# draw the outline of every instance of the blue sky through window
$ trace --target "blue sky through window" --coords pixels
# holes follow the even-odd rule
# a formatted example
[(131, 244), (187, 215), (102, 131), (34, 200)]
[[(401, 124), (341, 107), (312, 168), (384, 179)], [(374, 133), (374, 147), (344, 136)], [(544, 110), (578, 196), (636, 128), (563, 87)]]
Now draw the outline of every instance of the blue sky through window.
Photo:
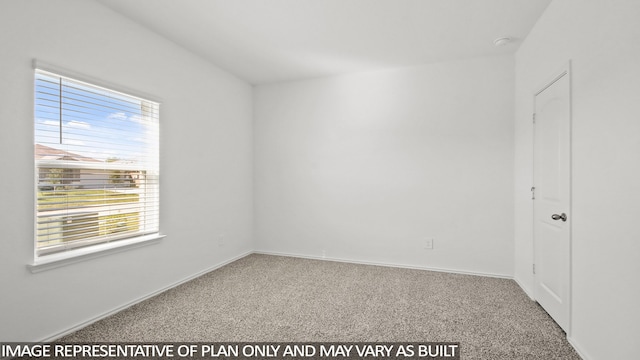
[(35, 143), (102, 161), (115, 160), (131, 163), (153, 161), (147, 158), (150, 148), (157, 148), (158, 118), (158, 105), (141, 99), (51, 74), (43, 72), (36, 72), (35, 85)]

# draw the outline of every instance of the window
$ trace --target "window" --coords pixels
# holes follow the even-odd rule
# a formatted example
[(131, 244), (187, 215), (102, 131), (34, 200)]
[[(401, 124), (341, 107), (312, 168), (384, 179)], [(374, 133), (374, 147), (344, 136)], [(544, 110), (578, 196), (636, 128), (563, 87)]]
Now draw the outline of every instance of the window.
[(35, 244), (36, 257), (68, 251), (74, 249), (159, 233), (159, 137), (158, 132), (159, 104), (47, 71), (35, 69), (35, 120), (34, 131), (36, 179)]

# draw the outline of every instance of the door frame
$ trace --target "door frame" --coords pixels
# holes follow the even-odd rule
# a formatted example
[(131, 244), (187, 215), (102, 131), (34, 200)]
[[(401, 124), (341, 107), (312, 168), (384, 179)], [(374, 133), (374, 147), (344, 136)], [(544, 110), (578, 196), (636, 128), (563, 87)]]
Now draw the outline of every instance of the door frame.
[(537, 275), (535, 269), (536, 260), (535, 211), (534, 189), (535, 185), (535, 153), (536, 149), (535, 126), (536, 97), (541, 93), (566, 75), (569, 85), (569, 179), (569, 196), (568, 209), (571, 220), (568, 225), (568, 229), (569, 237), (566, 269), (568, 273), (567, 295), (568, 311), (568, 319), (565, 331), (568, 338), (571, 334), (572, 322), (572, 306), (573, 302), (572, 289), (573, 278), (572, 269), (573, 215), (573, 130), (572, 87), (571, 60), (570, 60), (557, 70), (536, 88), (532, 96), (532, 147), (532, 177), (531, 181), (533, 194), (531, 203), (532, 215), (532, 247), (533, 251), (532, 255), (533, 273), (533, 298), (537, 301)]

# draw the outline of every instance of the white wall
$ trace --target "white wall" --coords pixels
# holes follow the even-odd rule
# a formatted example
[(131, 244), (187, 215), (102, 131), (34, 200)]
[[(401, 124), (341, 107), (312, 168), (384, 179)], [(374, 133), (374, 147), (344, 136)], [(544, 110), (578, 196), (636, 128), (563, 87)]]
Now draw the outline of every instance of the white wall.
[[(254, 98), (254, 150), (255, 238), (257, 250), (320, 257), (324, 254), (329, 258), (512, 276), (513, 270), (513, 124), (514, 62), (511, 56), (479, 59), (262, 86), (256, 87)], [(428, 237), (435, 237), (435, 250), (423, 250), (423, 240)]]
[(532, 254), (530, 185), (531, 169), (533, 91), (570, 59), (572, 66), (572, 165), (573, 206), (569, 215), (572, 220), (572, 318), (569, 339), (587, 359), (626, 359), (637, 358), (640, 348), (638, 341), (640, 334), (640, 280), (640, 229), (637, 224), (640, 208), (640, 82), (640, 2), (633, 0), (588, 1), (580, 0), (557, 0), (552, 2), (516, 55), (516, 169), (515, 174), (516, 218), (516, 278), (527, 291), (532, 292), (534, 282), (531, 273)]
[[(251, 136), (252, 90), (250, 86), (93, 1), (77, 0), (51, 1), (4, 0), (0, 4), (0, 211), (0, 340), (5, 341), (36, 341), (49, 338), (93, 318), (251, 250), (252, 208), (252, 140)], [(161, 98), (161, 231), (168, 235), (161, 243), (35, 274), (30, 273), (26, 266), (33, 258), (34, 171), (33, 166), (33, 58)], [(225, 243), (221, 247), (216, 240), (219, 234), (225, 234)]]

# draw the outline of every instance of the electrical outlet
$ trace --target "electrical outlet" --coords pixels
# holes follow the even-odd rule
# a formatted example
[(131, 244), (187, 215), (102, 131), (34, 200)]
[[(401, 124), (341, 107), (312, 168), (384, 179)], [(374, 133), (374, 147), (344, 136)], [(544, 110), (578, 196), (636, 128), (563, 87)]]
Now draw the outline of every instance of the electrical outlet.
[(323, 249), (322, 252), (322, 257), (323, 259), (326, 258), (326, 250)]
[(223, 234), (219, 234), (218, 239), (218, 246), (220, 247), (224, 246), (225, 240), (225, 235)]
[(428, 238), (424, 240), (424, 249), (431, 250), (434, 248), (434, 239), (432, 238)]

